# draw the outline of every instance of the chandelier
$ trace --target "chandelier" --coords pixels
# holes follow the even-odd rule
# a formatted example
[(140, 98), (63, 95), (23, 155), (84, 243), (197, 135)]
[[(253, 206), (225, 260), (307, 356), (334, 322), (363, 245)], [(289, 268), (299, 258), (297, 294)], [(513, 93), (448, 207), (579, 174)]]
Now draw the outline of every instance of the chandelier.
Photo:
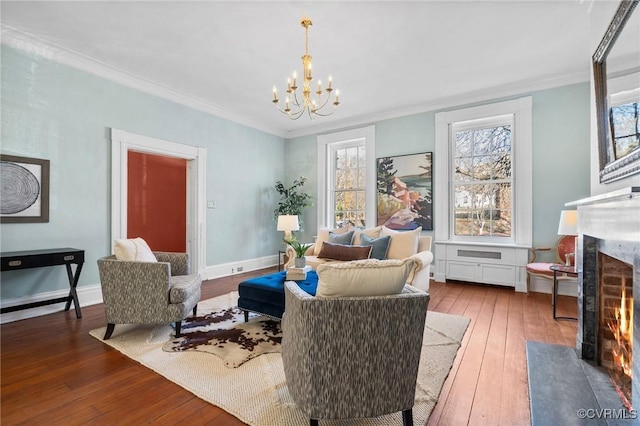
[(276, 87), (273, 88), (273, 102), (277, 109), (288, 116), (291, 120), (298, 120), (306, 111), (312, 120), (315, 116), (327, 116), (333, 114), (339, 105), (339, 90), (335, 90), (335, 95), (332, 102), (333, 110), (320, 111), (332, 100), (332, 77), (329, 75), (327, 87), (323, 90), (321, 81), (318, 82), (314, 97), (311, 86), (313, 78), (312, 73), (312, 65), (308, 47), (308, 34), (309, 26), (313, 25), (311, 20), (305, 18), (301, 20), (301, 24), (305, 29), (305, 53), (302, 57), (303, 70), (302, 93), (300, 98), (298, 90), (297, 73), (294, 71), (292, 78), (287, 78), (287, 88), (284, 109), (280, 105)]

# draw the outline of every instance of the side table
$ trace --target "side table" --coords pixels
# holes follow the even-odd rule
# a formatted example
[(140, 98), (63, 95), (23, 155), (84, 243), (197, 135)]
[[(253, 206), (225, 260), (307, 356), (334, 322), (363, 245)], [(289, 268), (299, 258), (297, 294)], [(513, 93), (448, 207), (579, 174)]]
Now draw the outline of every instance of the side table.
[(553, 316), (554, 320), (560, 319), (569, 320), (578, 320), (578, 318), (570, 317), (561, 317), (557, 316), (556, 311), (558, 291), (558, 273), (567, 275), (568, 276), (578, 276), (576, 268), (572, 265), (568, 266), (562, 265), (553, 265), (549, 267), (553, 272)]
[(279, 250), (278, 253), (278, 270), (279, 272), (283, 269), (282, 268), (286, 262), (286, 250)]

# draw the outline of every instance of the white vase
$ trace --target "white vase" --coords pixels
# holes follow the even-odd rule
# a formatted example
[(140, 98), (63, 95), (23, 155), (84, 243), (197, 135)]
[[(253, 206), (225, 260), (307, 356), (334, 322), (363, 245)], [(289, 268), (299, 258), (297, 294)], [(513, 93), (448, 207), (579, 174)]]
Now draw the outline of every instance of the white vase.
[(304, 257), (295, 257), (294, 262), (296, 268), (304, 268), (306, 265), (306, 258)]

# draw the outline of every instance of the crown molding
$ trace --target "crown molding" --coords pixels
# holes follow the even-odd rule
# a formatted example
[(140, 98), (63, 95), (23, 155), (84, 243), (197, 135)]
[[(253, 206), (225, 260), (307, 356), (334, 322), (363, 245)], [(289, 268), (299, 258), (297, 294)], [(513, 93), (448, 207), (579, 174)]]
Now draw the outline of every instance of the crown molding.
[(56, 62), (72, 67), (139, 91), (152, 95), (252, 128), (280, 137), (285, 137), (286, 133), (283, 129), (272, 127), (227, 110), (220, 106), (140, 77), (118, 68), (65, 48), (18, 30), (10, 26), (2, 25), (1, 43), (10, 47)]
[(370, 124), (390, 119), (422, 113), (435, 111), (524, 94), (536, 91), (589, 81), (590, 77), (587, 65), (585, 71), (547, 76), (510, 83), (504, 85), (456, 95), (408, 107), (310, 126), (301, 129), (289, 130), (269, 126), (225, 109), (220, 106), (184, 93), (171, 89), (149, 80), (134, 75), (128, 72), (46, 41), (3, 24), (0, 43), (92, 74), (122, 85), (249, 127), (280, 137), (288, 139), (337, 131)]
[(571, 74), (561, 74), (545, 76), (511, 83), (499, 86), (461, 94), (405, 108), (357, 117), (351, 119), (322, 124), (297, 130), (291, 130), (287, 132), (285, 138), (290, 139), (305, 136), (343, 130), (349, 128), (371, 124), (390, 119), (428, 112), (436, 112), (455, 107), (460, 107), (488, 101), (493, 101), (514, 96), (523, 96), (532, 92), (579, 83), (588, 82), (591, 76), (587, 65), (585, 71), (575, 72)]

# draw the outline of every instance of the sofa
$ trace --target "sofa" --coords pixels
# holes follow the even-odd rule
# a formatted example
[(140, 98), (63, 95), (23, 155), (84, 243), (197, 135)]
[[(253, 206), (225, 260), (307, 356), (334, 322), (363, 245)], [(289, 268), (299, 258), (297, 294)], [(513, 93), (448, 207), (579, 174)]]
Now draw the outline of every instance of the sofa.
[[(426, 292), (429, 290), (430, 268), (433, 257), (431, 250), (432, 236), (421, 235), (421, 228), (409, 231), (396, 231), (383, 226), (362, 229), (354, 228), (347, 228), (333, 229), (323, 228), (319, 231), (315, 241), (305, 252), (306, 264), (314, 270), (321, 264), (364, 259), (366, 253), (359, 247), (372, 246), (367, 258), (388, 259), (402, 259), (410, 257), (416, 260), (415, 272), (409, 277), (408, 283)], [(294, 266), (295, 252), (291, 246), (287, 246), (285, 269)], [(388, 241), (388, 245), (384, 248), (384, 241)]]

